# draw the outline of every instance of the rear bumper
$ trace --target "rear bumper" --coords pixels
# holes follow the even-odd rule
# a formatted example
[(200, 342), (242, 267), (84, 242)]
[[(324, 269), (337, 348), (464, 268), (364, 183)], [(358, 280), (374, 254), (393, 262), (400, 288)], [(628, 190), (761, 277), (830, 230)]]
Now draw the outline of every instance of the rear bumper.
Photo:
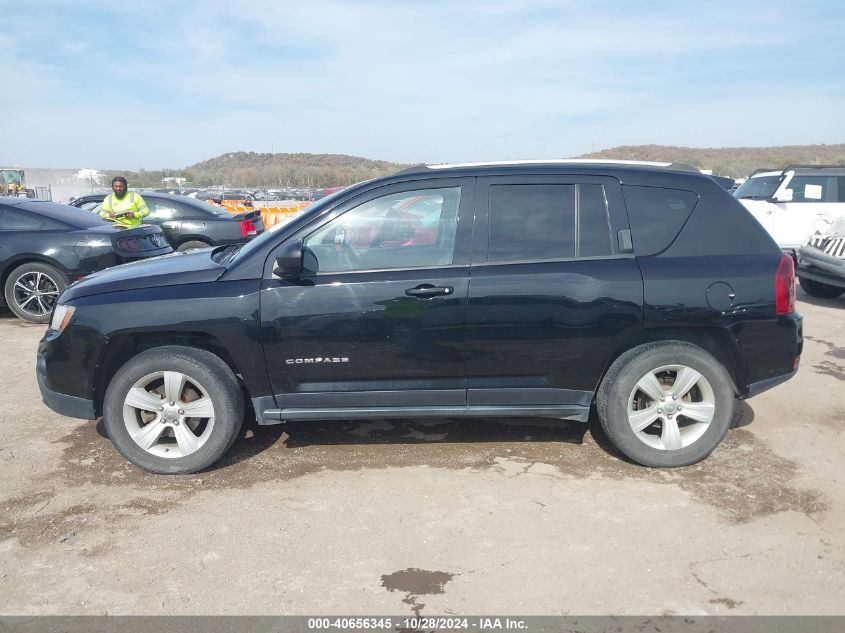
[(783, 375), (771, 378), (750, 384), (748, 388), (748, 392), (743, 398), (750, 398), (760, 394), (789, 380), (797, 373), (797, 367), (793, 372)]
[[(746, 361), (750, 369), (756, 369), (740, 395), (742, 399), (753, 397), (787, 381), (797, 373), (799, 360), (803, 350), (803, 315), (797, 311), (789, 314), (779, 316), (772, 326), (759, 331), (753, 346), (754, 353), (747, 356)], [(746, 351), (750, 353), (752, 346), (746, 345)]]
[(90, 420), (95, 419), (94, 405), (93, 401), (52, 391), (45, 385), (46, 375), (46, 364), (43, 355), (39, 353), (37, 363), (37, 380), (42, 399), (46, 406), (60, 414), (69, 417)]

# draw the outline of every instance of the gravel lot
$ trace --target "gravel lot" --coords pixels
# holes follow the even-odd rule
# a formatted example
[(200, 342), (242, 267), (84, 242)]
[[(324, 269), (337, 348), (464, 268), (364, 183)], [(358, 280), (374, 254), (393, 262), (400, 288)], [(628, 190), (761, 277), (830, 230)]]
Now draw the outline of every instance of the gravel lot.
[(794, 380), (741, 405), (736, 426), (722, 446), (703, 464), (676, 470), (650, 470), (626, 463), (610, 452), (596, 429), (534, 420), (505, 424), (492, 421), (382, 421), (247, 428), (226, 461), (211, 471), (187, 477), (151, 476), (130, 466), (113, 449), (99, 424), (60, 417), (41, 404), (34, 373), (36, 345), (44, 329), (0, 313), (0, 539), (0, 614), (605, 614), (845, 614), (845, 433), (845, 329), (842, 324), (845, 299), (814, 301), (799, 291), (799, 309), (804, 312), (806, 341), (801, 371)]

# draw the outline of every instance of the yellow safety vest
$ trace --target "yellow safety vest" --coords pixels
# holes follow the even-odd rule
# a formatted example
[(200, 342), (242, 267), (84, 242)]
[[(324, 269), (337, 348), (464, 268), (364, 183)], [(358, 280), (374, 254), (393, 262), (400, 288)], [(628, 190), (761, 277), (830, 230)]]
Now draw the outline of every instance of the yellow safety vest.
[[(150, 214), (145, 201), (141, 195), (135, 192), (128, 192), (122, 199), (118, 199), (113, 193), (108, 195), (104, 200), (99, 215), (107, 219), (113, 219), (108, 217), (112, 212), (117, 217), (113, 218), (116, 225), (128, 227), (133, 227), (140, 226), (142, 222), (142, 218)], [(124, 213), (130, 211), (134, 213), (134, 218), (129, 218), (120, 214)]]

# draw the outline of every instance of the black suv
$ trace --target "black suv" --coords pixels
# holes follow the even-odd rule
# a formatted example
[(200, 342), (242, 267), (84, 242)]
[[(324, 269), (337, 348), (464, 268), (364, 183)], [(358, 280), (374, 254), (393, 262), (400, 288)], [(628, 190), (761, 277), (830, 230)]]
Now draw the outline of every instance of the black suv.
[(586, 422), (593, 406), (608, 437), (628, 458), (649, 466), (682, 466), (703, 459), (721, 442), (731, 423), (736, 399), (751, 397), (793, 376), (802, 350), (801, 315), (795, 311), (793, 265), (754, 218), (712, 178), (682, 166), (560, 161), (422, 167), (349, 187), (314, 204), (287, 224), (276, 226), (248, 244), (175, 255), (99, 272), (65, 289), (38, 353), (38, 381), (46, 405), (68, 416), (91, 419), (101, 415), (113, 444), (132, 463), (157, 473), (189, 473), (211, 465), (227, 451), (238, 434), (248, 397), (260, 425), (297, 420), (455, 416), (544, 417)]

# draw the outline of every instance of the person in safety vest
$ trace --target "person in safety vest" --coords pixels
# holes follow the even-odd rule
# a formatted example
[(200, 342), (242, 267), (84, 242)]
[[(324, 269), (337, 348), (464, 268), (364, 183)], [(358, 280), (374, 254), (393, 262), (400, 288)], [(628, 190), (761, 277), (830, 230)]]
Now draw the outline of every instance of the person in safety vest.
[(135, 227), (140, 226), (143, 217), (149, 215), (148, 207), (140, 194), (127, 191), (127, 180), (121, 176), (117, 176), (112, 181), (113, 192), (104, 199), (99, 215), (108, 220), (114, 221), (116, 225), (127, 227)]

